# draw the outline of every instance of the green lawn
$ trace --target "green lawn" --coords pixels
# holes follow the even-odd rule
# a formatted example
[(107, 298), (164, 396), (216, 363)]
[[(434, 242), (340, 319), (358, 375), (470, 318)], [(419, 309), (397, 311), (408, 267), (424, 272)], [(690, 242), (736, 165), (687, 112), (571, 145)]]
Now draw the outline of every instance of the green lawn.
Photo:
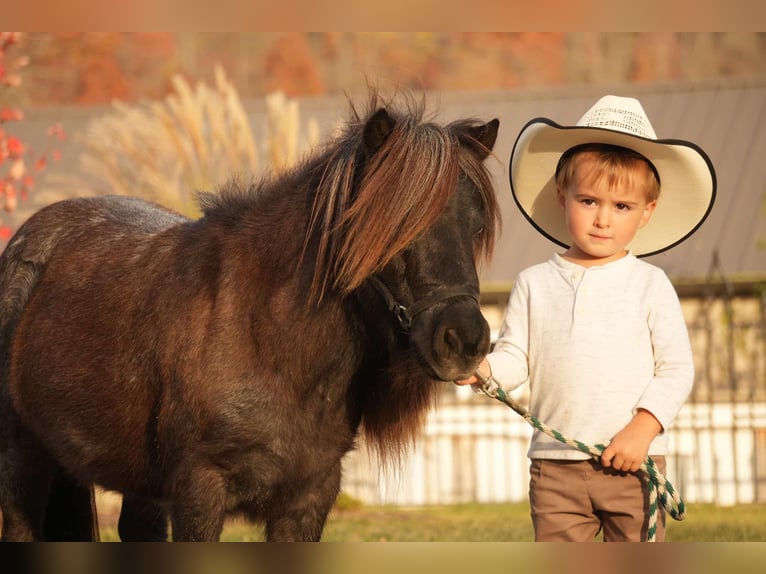
[[(330, 542), (396, 542), (429, 542), (433, 541), (448, 542), (463, 541), (467, 542), (502, 541), (531, 542), (533, 538), (527, 503), (510, 504), (463, 505), (415, 508), (385, 507), (364, 507), (333, 512), (324, 530), (323, 541)], [(766, 505), (760, 504), (721, 507), (707, 504), (687, 504), (687, 517), (680, 522), (669, 519), (667, 525), (667, 541), (702, 542), (724, 542), (766, 541)], [(223, 541), (256, 541), (262, 539), (262, 530), (237, 521), (227, 523), (222, 537)], [(102, 525), (102, 540), (115, 540), (117, 535), (111, 525)]]

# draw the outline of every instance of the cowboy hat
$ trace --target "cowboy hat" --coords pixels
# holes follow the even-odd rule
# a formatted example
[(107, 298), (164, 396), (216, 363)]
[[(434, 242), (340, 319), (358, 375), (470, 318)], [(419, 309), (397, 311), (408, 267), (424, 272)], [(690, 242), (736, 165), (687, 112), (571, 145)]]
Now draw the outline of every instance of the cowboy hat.
[(716, 192), (716, 177), (712, 162), (703, 150), (691, 142), (675, 139), (658, 139), (639, 101), (633, 98), (608, 95), (603, 97), (573, 126), (562, 126), (547, 118), (533, 118), (522, 129), (513, 147), (509, 171), (512, 194), (519, 208), (532, 225), (547, 238), (564, 247), (569, 247), (569, 236), (558, 204), (554, 174), (561, 155), (570, 148), (587, 143), (604, 143), (632, 149), (649, 160), (659, 176), (661, 192), (657, 207), (648, 223), (638, 231), (628, 248), (637, 256), (654, 255), (675, 246), (693, 234), (707, 217), (713, 205)]

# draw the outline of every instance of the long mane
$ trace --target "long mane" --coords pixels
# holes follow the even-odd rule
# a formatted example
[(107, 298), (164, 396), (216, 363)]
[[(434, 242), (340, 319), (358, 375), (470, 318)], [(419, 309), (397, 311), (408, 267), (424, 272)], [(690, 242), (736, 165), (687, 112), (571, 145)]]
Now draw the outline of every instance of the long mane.
[[(478, 123), (466, 120), (455, 122), (445, 127), (424, 119), (425, 103), (410, 96), (383, 103), (379, 95), (373, 92), (362, 117), (352, 108), (352, 116), (345, 131), (332, 142), (321, 167), (322, 173), (315, 195), (306, 241), (306, 246), (314, 239), (317, 243), (316, 265), (310, 298), (319, 301), (329, 288), (348, 294), (379, 270), (438, 219), (456, 187), (461, 171), (475, 183), (481, 196), (487, 224), (480, 239), (477, 257), (491, 255), (499, 212), (489, 175), (481, 159), (482, 155), (461, 152), (461, 145), (477, 148), (482, 145), (469, 136), (467, 129)], [(383, 105), (396, 124), (379, 150), (369, 159), (363, 152), (363, 132), (367, 118)]]

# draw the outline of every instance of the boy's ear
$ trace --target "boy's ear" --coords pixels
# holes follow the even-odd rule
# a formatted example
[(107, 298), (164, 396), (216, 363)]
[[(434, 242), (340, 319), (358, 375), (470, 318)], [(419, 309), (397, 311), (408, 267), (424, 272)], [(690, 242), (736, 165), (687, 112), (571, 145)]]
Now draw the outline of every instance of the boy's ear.
[(654, 200), (646, 205), (640, 222), (639, 227), (640, 228), (644, 227), (649, 221), (657, 205), (657, 200)]
[(565, 193), (558, 185), (557, 187), (557, 200), (559, 207), (562, 211), (563, 213), (565, 206)]

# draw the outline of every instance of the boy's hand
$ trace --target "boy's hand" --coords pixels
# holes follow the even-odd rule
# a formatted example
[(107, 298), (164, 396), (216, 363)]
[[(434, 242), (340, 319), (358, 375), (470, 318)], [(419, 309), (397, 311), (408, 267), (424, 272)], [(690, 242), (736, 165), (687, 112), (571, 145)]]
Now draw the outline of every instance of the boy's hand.
[(647, 457), (650, 444), (655, 437), (661, 432), (662, 426), (656, 418), (648, 411), (639, 409), (635, 416), (622, 430), (617, 433), (601, 455), (601, 463), (603, 467), (626, 472), (636, 472)]
[(478, 377), (474, 374), (465, 379), (456, 380), (453, 382), (457, 385), (469, 385), (478, 384), (480, 381)]
[[(467, 378), (459, 380), (455, 380), (454, 383), (458, 385), (476, 385), (483, 382), (474, 374)], [(477, 370), (486, 375), (491, 375), (491, 370), (488, 362), (485, 357), (480, 364)]]

